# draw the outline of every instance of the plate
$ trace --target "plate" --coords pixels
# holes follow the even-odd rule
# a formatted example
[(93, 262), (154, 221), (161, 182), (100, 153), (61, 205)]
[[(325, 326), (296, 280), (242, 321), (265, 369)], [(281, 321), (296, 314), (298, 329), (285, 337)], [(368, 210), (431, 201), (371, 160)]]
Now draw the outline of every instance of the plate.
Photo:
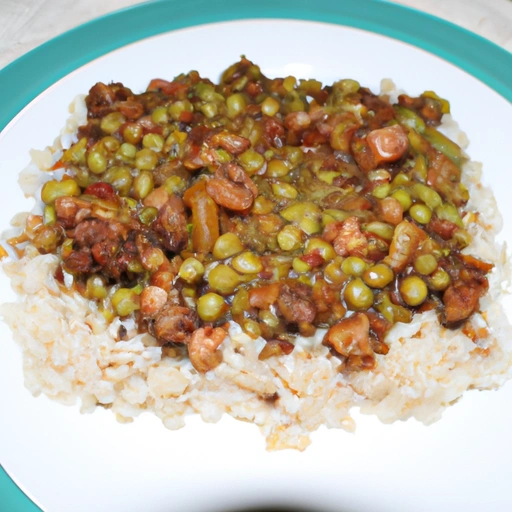
[[(143, 415), (130, 425), (119, 425), (108, 411), (98, 410), (92, 415), (80, 415), (76, 407), (65, 407), (42, 397), (34, 399), (23, 386), (21, 355), (4, 323), (0, 325), (0, 357), (0, 462), (20, 488), (41, 508), (48, 511), (175, 511), (210, 512), (241, 510), (251, 506), (280, 505), (311, 510), (347, 512), (374, 511), (509, 511), (512, 507), (507, 468), (512, 451), (508, 438), (512, 425), (512, 384), (496, 392), (469, 392), (435, 424), (428, 427), (414, 421), (385, 426), (372, 417), (356, 416), (357, 434), (321, 429), (312, 435), (313, 443), (305, 452), (265, 452), (263, 438), (256, 427), (224, 417), (218, 424), (207, 424), (192, 416), (183, 430), (167, 431), (156, 417)], [(503, 163), (507, 162), (512, 93), (512, 56), (483, 39), (427, 15), (392, 4), (371, 0), (327, 1), (313, 7), (309, 1), (262, 1), (253, 6), (227, 0), (212, 5), (205, 0), (184, 2), (166, 1), (149, 3), (101, 18), (55, 39), (0, 71), (0, 86), (6, 107), (0, 116), (0, 149), (3, 161), (1, 230), (13, 214), (31, 207), (17, 186), (17, 173), (29, 162), (28, 149), (50, 145), (66, 120), (68, 105), (76, 94), (86, 92), (95, 81), (121, 81), (135, 90), (142, 90), (153, 77), (171, 78), (183, 70), (198, 69), (203, 76), (214, 77), (243, 53), (261, 66), (265, 74), (320, 78), (326, 83), (348, 76), (377, 91), (381, 77), (392, 77), (399, 87), (415, 95), (429, 88), (450, 99), (454, 116), (471, 139), (470, 157), (484, 162), (484, 181), (492, 185), (505, 220), (502, 239), (512, 240), (512, 211), (507, 190), (512, 180)], [(0, 494), (12, 510), (38, 510), (2, 475)], [(0, 301), (15, 299), (3, 275), (0, 281)]]

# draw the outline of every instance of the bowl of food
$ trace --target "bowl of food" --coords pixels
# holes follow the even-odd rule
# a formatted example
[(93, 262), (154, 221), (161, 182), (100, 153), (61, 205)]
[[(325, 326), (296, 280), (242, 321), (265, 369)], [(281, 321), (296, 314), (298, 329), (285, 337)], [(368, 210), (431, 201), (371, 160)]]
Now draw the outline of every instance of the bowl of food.
[[(273, 19), (221, 22), (154, 35), (101, 56), (55, 82), (8, 125), (0, 140), (13, 171), (6, 177), (2, 309), (6, 341), (2, 359), (6, 413), (3, 465), (42, 508), (137, 510), (147, 504), (156, 510), (213, 510), (281, 503), (326, 510), (392, 509), (403, 502), (408, 510), (426, 510), (458, 495), (463, 477), (450, 483), (436, 478), (437, 492), (421, 505), (414, 505), (423, 491), (417, 476), (457, 471), (471, 479), (470, 459), (486, 465), (493, 457), (481, 454), (481, 429), (491, 420), (499, 444), (509, 386), (494, 394), (468, 391), (498, 389), (510, 378), (512, 356), (506, 294), (511, 271), (504, 243), (511, 231), (501, 172), (507, 145), (495, 141), (505, 133), (507, 100), (473, 76), (442, 59), (401, 41), (356, 28), (321, 22)], [(409, 498), (397, 499), (392, 484), (399, 477), (412, 489)], [(501, 511), (507, 503), (500, 479), (491, 478)], [(480, 488), (468, 493), (468, 502), (483, 502)], [(369, 496), (361, 485), (363, 474), (376, 494)], [(130, 14), (166, 8), (161, 2)], [(58, 496), (51, 490), (64, 479), (66, 486)], [(86, 484), (95, 490), (91, 497), (82, 496)], [(345, 49), (334, 56), (323, 47)], [(7, 445), (10, 437), (30, 441)], [(438, 457), (452, 452), (449, 464)]]

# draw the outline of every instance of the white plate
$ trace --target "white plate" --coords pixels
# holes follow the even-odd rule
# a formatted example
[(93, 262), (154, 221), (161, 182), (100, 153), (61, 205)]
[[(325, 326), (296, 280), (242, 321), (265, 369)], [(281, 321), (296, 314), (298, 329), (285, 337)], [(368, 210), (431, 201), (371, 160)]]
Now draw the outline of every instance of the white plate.
[[(211, 512), (251, 505), (279, 504), (343, 512), (429, 512), (480, 511), (507, 512), (512, 510), (508, 465), (512, 457), (512, 406), (512, 384), (496, 392), (468, 392), (460, 402), (447, 410), (440, 422), (428, 427), (414, 421), (384, 425), (372, 417), (357, 417), (357, 434), (323, 428), (313, 434), (313, 444), (304, 452), (286, 451), (269, 453), (256, 426), (226, 418), (215, 424), (205, 424), (197, 417), (191, 417), (183, 430), (167, 431), (155, 416), (144, 415), (128, 426), (117, 423), (111, 413), (102, 409), (83, 417), (76, 407), (65, 407), (42, 397), (34, 399), (23, 386), (21, 355), (6, 325), (0, 324), (0, 451), (2, 464), (21, 487), (41, 507), (49, 511), (170, 511)], [(512, 105), (490, 88), (457, 67), (422, 50), (396, 40), (356, 29), (313, 22), (261, 20), (221, 23), (180, 30), (134, 43), (87, 64), (53, 85), (21, 112), (0, 136), (0, 153), (2, 157), (1, 228), (6, 229), (13, 214), (31, 207), (17, 186), (17, 174), (29, 161), (28, 149), (49, 146), (68, 117), (67, 106), (76, 94), (85, 93), (96, 81), (120, 81), (136, 91), (142, 91), (152, 77), (171, 78), (180, 72), (196, 69), (204, 76), (214, 78), (243, 53), (271, 76), (314, 77), (329, 82), (348, 76), (377, 91), (381, 78), (390, 77), (411, 95), (431, 89), (450, 100), (453, 115), (472, 142), (468, 150), (473, 159), (484, 162), (484, 182), (493, 186), (505, 222), (502, 238), (512, 240), (512, 203), (510, 199), (510, 124)], [(0, 282), (0, 302), (15, 299), (4, 275)]]

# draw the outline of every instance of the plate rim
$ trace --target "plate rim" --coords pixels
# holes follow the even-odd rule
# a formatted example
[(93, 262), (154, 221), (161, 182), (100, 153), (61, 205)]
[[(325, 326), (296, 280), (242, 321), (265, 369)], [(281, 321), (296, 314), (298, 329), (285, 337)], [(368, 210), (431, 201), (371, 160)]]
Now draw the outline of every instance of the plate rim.
[[(53, 84), (87, 63), (110, 52), (149, 37), (181, 29), (228, 21), (275, 19), (320, 22), (360, 29), (390, 37), (427, 51), (455, 65), (481, 81), (512, 103), (512, 54), (486, 39), (454, 24), (418, 10), (386, 0), (326, 0), (320, 5), (315, 5), (309, 0), (262, 0), (245, 3), (234, 0), (219, 0), (213, 3), (208, 0), (190, 0), (186, 3), (175, 0), (152, 0), (109, 13), (82, 24), (42, 44), (0, 69), (0, 89), (3, 93), (3, 107), (0, 113), (0, 135), (31, 101)], [(14, 512), (35, 512), (40, 510), (11, 478), (0, 463), (0, 493)], [(56, 61), (56, 66), (48, 67), (47, 62)], [(95, 37), (96, 33), (109, 34), (101, 38)]]

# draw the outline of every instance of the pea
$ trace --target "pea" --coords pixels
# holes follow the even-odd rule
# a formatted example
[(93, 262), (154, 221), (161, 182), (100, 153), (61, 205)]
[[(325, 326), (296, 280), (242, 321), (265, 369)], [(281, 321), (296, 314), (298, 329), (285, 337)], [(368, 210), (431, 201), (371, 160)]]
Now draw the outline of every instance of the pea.
[(151, 225), (151, 223), (155, 220), (158, 215), (158, 209), (154, 207), (147, 207), (143, 209), (142, 209), (140, 213), (139, 214), (139, 218), (142, 223), (147, 226)]
[(112, 112), (103, 117), (100, 124), (100, 127), (105, 133), (112, 134), (118, 130), (126, 121), (124, 115), (119, 112)]
[(317, 204), (307, 201), (309, 202), (297, 202), (287, 207), (280, 212), (280, 214), (284, 219), (297, 224), (306, 234), (311, 235), (318, 232), (322, 229), (320, 221), (321, 210)]
[(43, 215), (43, 220), (45, 225), (51, 225), (55, 224), (56, 220), (57, 220), (55, 208), (53, 206), (49, 205), (45, 205)]
[(424, 254), (417, 257), (414, 262), (414, 269), (419, 273), (423, 275), (430, 275), (436, 270), (438, 265), (437, 260), (432, 254)]
[(246, 101), (244, 96), (240, 93), (236, 93), (229, 96), (226, 100), (226, 104), (228, 111), (228, 118), (233, 119), (238, 115), (244, 112), (246, 105)]
[(141, 200), (143, 199), (153, 190), (154, 186), (153, 174), (147, 171), (143, 171), (133, 180), (133, 195), (136, 199)]
[(464, 226), (457, 209), (453, 204), (449, 203), (444, 203), (436, 208), (435, 212), (438, 217), (443, 220), (447, 220), (457, 225), (459, 228), (463, 228)]
[(372, 288), (383, 288), (393, 281), (394, 277), (394, 274), (390, 267), (382, 263), (379, 263), (365, 270), (362, 275), (362, 278), (366, 284)]
[(155, 168), (158, 162), (158, 157), (155, 152), (148, 148), (144, 148), (136, 153), (135, 162), (136, 167), (141, 170), (151, 171)]
[(187, 100), (182, 101), (177, 101), (172, 104), (168, 108), (168, 112), (171, 117), (174, 121), (179, 121), (181, 113), (186, 112), (192, 113), (194, 110), (192, 103)]
[(393, 237), (395, 228), (389, 224), (383, 222), (375, 221), (369, 223), (364, 226), (364, 230), (375, 234), (381, 238), (385, 240), (391, 241)]
[(168, 121), (167, 108), (164, 106), (159, 106), (154, 109), (151, 115), (152, 121), (157, 124), (166, 124)]
[(71, 179), (61, 181), (53, 180), (46, 182), (41, 191), (41, 197), (42, 201), (46, 204), (52, 204), (56, 199), (60, 197), (71, 196), (79, 196), (81, 192), (80, 188), (75, 180)]
[(283, 160), (275, 159), (271, 159), (267, 165), (266, 176), (273, 178), (278, 178), (286, 176), (290, 171), (288, 166)]
[(138, 295), (131, 289), (125, 288), (121, 288), (116, 291), (112, 297), (112, 304), (118, 316), (126, 316), (141, 308), (140, 307), (140, 299)]
[(100, 143), (100, 147), (110, 153), (115, 153), (120, 147), (120, 143), (118, 139), (116, 137), (112, 136), (106, 136), (101, 139)]
[(252, 149), (248, 149), (238, 157), (239, 163), (250, 176), (260, 169), (261, 169), (265, 162), (264, 158), (261, 154), (257, 152)]
[(383, 199), (388, 196), (389, 193), (391, 189), (391, 185), (388, 183), (384, 184), (382, 184), (377, 186), (372, 192), (373, 196), (379, 199)]
[(121, 167), (115, 166), (108, 169), (105, 173), (102, 180), (111, 185), (123, 196), (129, 195), (133, 180), (130, 169), (127, 167)]
[(122, 134), (125, 141), (131, 144), (135, 145), (139, 143), (143, 135), (143, 131), (142, 126), (134, 123), (130, 123), (123, 129)]
[(291, 225), (287, 225), (277, 234), (277, 241), (281, 250), (286, 251), (292, 251), (296, 250), (300, 248), (302, 244), (303, 233), (300, 229), (295, 226)]
[(409, 306), (417, 306), (421, 304), (426, 300), (428, 293), (428, 289), (426, 284), (420, 277), (416, 276), (409, 276), (402, 280), (399, 286), (399, 290), (402, 298)]
[(451, 280), (449, 275), (443, 268), (438, 268), (428, 279), (428, 285), (432, 290), (437, 291), (442, 291), (446, 289), (450, 284)]
[(93, 275), (87, 279), (86, 288), (86, 296), (90, 299), (97, 299), (101, 300), (107, 297), (108, 293), (105, 280), (101, 276)]
[(243, 313), (248, 310), (250, 306), (249, 299), (249, 293), (245, 288), (241, 287), (236, 293), (233, 298), (231, 309), (232, 315), (238, 315)]
[(217, 238), (213, 248), (213, 256), (218, 260), (226, 259), (237, 254), (241, 252), (244, 248), (239, 238), (236, 234), (232, 233), (225, 233)]
[(162, 149), (164, 144), (164, 140), (161, 135), (152, 133), (147, 133), (143, 138), (142, 142), (144, 147), (151, 150), (155, 152), (160, 152)]
[(361, 278), (357, 277), (349, 282), (345, 288), (344, 293), (344, 298), (348, 308), (352, 310), (357, 310), (368, 309), (373, 305), (374, 297), (372, 290), (365, 284)]
[(410, 194), (406, 191), (402, 189), (398, 189), (390, 196), (392, 197), (399, 201), (402, 207), (404, 212), (408, 210), (411, 206), (412, 204), (412, 200)]
[(122, 144), (121, 145), (117, 153), (117, 157), (118, 156), (123, 160), (132, 160), (134, 159), (136, 155), (137, 149), (133, 144), (127, 143), (126, 142)]
[(343, 284), (347, 279), (346, 274), (342, 271), (340, 262), (338, 257), (327, 265), (324, 270), (324, 276), (326, 280), (334, 284)]
[(275, 115), (279, 111), (280, 105), (278, 101), (273, 98), (269, 96), (262, 102), (261, 107), (262, 113), (266, 115), (271, 117)]
[(229, 307), (224, 300), (223, 297), (215, 293), (208, 293), (198, 298), (197, 304), (197, 313), (202, 320), (208, 322), (214, 322), (223, 316), (228, 311)]
[(272, 191), (275, 196), (291, 199), (295, 199), (297, 197), (298, 193), (297, 189), (291, 185), (287, 183), (279, 181), (271, 185)]
[(336, 257), (336, 253), (332, 245), (321, 238), (314, 237), (307, 240), (305, 247), (304, 254), (308, 255), (314, 253), (320, 254), (326, 263), (327, 262), (332, 260)]
[(416, 183), (412, 188), (413, 195), (424, 203), (432, 210), (433, 210), (442, 204), (442, 200), (440, 195), (434, 190), (428, 186), (420, 183)]
[(262, 335), (260, 326), (258, 322), (250, 319), (245, 319), (242, 325), (242, 328), (245, 334), (256, 340), (258, 338)]
[(216, 116), (218, 112), (218, 107), (216, 103), (210, 102), (202, 105), (201, 104), (200, 111), (209, 119), (210, 119)]
[(231, 263), (234, 269), (243, 274), (254, 274), (263, 271), (263, 265), (260, 257), (252, 252), (247, 251), (240, 254), (234, 257)]
[(222, 294), (232, 294), (240, 284), (246, 280), (229, 266), (220, 263), (211, 270), (208, 276), (208, 281), (210, 286), (213, 290)]
[(417, 222), (421, 224), (427, 224), (430, 222), (432, 215), (432, 211), (427, 205), (421, 204), (415, 204), (409, 209), (409, 213), (413, 219)]
[(343, 262), (341, 266), (342, 271), (347, 275), (352, 276), (361, 276), (367, 267), (367, 263), (362, 259), (358, 257), (354, 256), (348, 256)]
[(95, 174), (101, 174), (106, 170), (107, 166), (107, 160), (105, 156), (101, 152), (97, 151), (91, 151), (87, 157), (87, 164), (91, 172)]
[(297, 257), (293, 259), (292, 264), (293, 269), (298, 273), (301, 274), (309, 272), (311, 270), (311, 266), (300, 258)]

